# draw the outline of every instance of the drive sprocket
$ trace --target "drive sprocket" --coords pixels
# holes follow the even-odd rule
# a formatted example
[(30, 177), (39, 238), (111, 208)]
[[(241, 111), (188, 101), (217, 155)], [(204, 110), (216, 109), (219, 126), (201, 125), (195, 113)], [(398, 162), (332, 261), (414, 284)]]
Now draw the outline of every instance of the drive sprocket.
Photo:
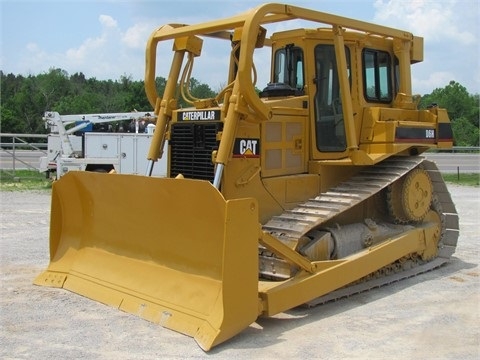
[(387, 188), (387, 202), (389, 213), (397, 223), (401, 223), (418, 222), (422, 221), (429, 211), (432, 203), (433, 186), (430, 178), (427, 172), (423, 169), (419, 167), (414, 169), (403, 177)]

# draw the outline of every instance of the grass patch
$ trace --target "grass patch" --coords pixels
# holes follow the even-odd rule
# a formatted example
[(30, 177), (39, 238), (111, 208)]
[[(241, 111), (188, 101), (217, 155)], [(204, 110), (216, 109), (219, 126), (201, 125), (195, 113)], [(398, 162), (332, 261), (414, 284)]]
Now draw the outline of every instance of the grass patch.
[(461, 174), (453, 173), (443, 173), (442, 176), (445, 181), (445, 182), (459, 185), (474, 186), (480, 186), (480, 174), (478, 173), (459, 173)]
[(34, 170), (16, 170), (14, 174), (12, 170), (0, 170), (0, 191), (13, 191), (36, 190), (51, 190), (51, 181), (45, 178), (45, 174), (39, 172)]

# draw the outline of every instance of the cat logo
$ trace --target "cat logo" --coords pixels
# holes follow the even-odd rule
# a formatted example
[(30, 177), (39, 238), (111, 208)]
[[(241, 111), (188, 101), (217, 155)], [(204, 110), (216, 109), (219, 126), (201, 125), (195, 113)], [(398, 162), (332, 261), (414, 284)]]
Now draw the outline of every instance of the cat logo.
[(233, 153), (233, 157), (238, 158), (242, 158), (246, 157), (251, 158), (256, 158), (260, 157), (260, 143), (259, 139), (240, 139), (236, 138), (235, 141), (234, 149)]

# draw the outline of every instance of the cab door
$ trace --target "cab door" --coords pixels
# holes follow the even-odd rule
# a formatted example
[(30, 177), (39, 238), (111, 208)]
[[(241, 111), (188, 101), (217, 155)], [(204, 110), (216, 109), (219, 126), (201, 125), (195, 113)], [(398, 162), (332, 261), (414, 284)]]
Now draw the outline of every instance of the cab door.
[[(314, 47), (315, 73), (314, 83), (316, 88), (314, 95), (314, 126), (313, 133), (315, 138), (316, 152), (314, 148), (315, 158), (339, 158), (344, 157), (347, 147), (345, 132), (345, 125), (341, 97), (340, 86), (334, 44), (319, 44)], [(345, 48), (348, 68), (347, 70), (350, 75), (350, 58), (348, 48)]]

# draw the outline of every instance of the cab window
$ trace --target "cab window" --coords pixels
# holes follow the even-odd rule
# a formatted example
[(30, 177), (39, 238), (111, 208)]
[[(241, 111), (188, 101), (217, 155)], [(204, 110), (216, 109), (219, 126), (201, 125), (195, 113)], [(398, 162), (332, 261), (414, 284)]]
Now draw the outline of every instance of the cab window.
[(303, 90), (304, 86), (304, 69), (303, 62), (304, 64), (303, 50), (293, 44), (289, 44), (282, 48), (277, 50), (275, 54), (274, 73), (274, 83), (279, 83), (286, 84), (297, 90)]
[(384, 103), (391, 102), (393, 97), (392, 93), (391, 64), (392, 63), (390, 54), (387, 52), (369, 49), (365, 49), (363, 52), (363, 64), (364, 86), (364, 95), (366, 100), (370, 102), (382, 102)]

